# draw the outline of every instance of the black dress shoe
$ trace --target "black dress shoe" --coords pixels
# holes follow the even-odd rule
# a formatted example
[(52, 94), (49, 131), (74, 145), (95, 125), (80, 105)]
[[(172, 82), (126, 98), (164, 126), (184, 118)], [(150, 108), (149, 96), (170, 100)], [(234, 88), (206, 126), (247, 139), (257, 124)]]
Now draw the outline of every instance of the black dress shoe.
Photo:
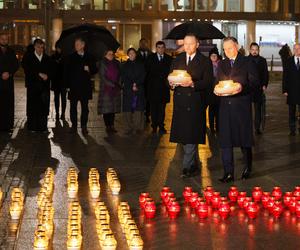
[(186, 168), (184, 168), (181, 175), (181, 178), (187, 178), (191, 177), (190, 171)]
[(241, 179), (248, 179), (250, 177), (251, 171), (249, 168), (247, 168), (243, 170), (242, 174)]
[(221, 179), (220, 177), (219, 181), (225, 183), (233, 182), (234, 181), (234, 177), (233, 174), (225, 174)]

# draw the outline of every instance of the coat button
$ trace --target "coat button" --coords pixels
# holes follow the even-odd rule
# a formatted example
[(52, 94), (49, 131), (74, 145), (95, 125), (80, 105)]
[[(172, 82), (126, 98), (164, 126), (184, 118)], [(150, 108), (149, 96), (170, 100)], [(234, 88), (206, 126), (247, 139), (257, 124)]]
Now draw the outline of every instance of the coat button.
[(188, 107), (187, 110), (188, 111), (190, 111), (192, 109)]
[(230, 106), (231, 102), (231, 101), (229, 101), (228, 103)]

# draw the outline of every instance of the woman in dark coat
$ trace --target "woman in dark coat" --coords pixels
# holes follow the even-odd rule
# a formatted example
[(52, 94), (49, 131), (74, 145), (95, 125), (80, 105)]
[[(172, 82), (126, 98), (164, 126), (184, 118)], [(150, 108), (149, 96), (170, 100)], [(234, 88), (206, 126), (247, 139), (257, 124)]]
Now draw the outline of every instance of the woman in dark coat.
[(36, 132), (43, 132), (47, 130), (47, 124), (49, 111), (50, 97), (50, 79), (52, 75), (53, 71), (53, 65), (52, 61), (50, 57), (44, 53), (44, 42), (40, 39), (36, 39), (34, 42), (34, 47), (35, 49), (33, 53), (28, 52), (22, 61), (22, 65), (24, 69), (25, 75), (25, 82), (27, 89), (27, 126), (28, 130)]
[(120, 66), (118, 61), (114, 57), (114, 53), (111, 49), (105, 52), (105, 56), (100, 65), (100, 88), (98, 102), (98, 114), (102, 114), (106, 128), (107, 133), (113, 133), (117, 132), (115, 129), (114, 124), (115, 114), (121, 112), (121, 97), (120, 74)]
[(143, 113), (145, 106), (144, 81), (145, 76), (145, 72), (144, 65), (139, 61), (135, 59), (137, 54), (135, 48), (131, 48), (126, 52), (129, 58), (122, 68), (122, 78), (121, 76), (123, 87), (123, 110), (129, 134), (132, 133), (138, 132), (143, 129), (144, 121), (143, 117)]
[(60, 102), (61, 100), (61, 119), (63, 120), (65, 119), (66, 101), (66, 88), (65, 88), (63, 79), (64, 77), (64, 64), (62, 55), (61, 50), (60, 48), (56, 46), (56, 50), (54, 54), (53, 54), (51, 58), (55, 64), (55, 73), (51, 81), (51, 89), (54, 93), (54, 97), (56, 116), (56, 120), (59, 120), (59, 116)]
[(9, 131), (13, 128), (14, 122), (14, 81), (13, 77), (19, 66), (18, 63), (15, 52), (8, 46), (8, 35), (4, 33), (2, 35), (0, 32), (0, 131)]

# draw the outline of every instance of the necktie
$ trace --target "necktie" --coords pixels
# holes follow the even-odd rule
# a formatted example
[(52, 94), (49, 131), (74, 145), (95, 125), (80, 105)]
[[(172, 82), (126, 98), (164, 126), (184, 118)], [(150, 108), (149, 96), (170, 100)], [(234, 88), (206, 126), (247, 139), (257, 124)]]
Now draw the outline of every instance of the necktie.
[(163, 60), (163, 56), (161, 54), (160, 57), (159, 61), (162, 61)]
[(234, 59), (230, 59), (230, 64), (232, 68), (234, 64)]
[(191, 63), (192, 60), (190, 55), (189, 57), (187, 66), (188, 65)]
[(297, 63), (296, 67), (297, 65), (297, 70), (299, 70), (300, 66), (299, 56), (297, 59)]

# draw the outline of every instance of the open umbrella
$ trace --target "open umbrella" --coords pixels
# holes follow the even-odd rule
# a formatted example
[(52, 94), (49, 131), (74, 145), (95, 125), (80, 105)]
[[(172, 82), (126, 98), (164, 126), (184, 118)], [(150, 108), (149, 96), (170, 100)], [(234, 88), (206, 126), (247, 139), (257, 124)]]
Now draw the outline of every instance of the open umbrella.
[(74, 50), (74, 42), (77, 37), (82, 37), (86, 43), (87, 50), (97, 59), (100, 59), (103, 55), (105, 50), (110, 49), (114, 51), (118, 49), (120, 45), (118, 41), (114, 37), (105, 27), (92, 24), (84, 24), (82, 25), (76, 26), (63, 30), (59, 39), (57, 42), (57, 46), (61, 48), (64, 55), (71, 54)]
[(178, 40), (183, 39), (186, 35), (191, 33), (197, 36), (197, 38), (201, 40), (212, 39), (223, 39), (225, 36), (222, 32), (210, 23), (206, 22), (202, 22), (193, 21), (189, 22), (183, 23), (173, 28), (165, 38), (166, 39), (171, 39)]

